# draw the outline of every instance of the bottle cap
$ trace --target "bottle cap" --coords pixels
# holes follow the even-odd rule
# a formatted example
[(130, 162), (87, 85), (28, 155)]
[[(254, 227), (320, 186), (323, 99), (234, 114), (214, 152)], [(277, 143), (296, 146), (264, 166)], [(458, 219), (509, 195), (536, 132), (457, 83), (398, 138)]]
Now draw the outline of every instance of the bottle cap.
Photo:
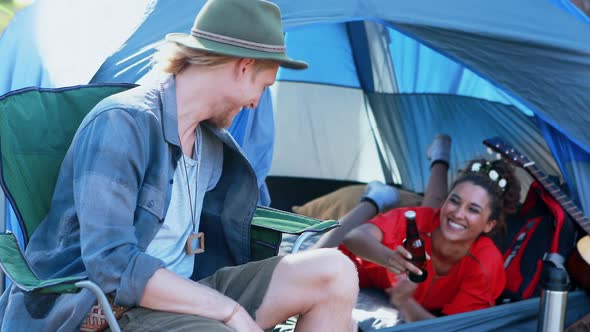
[(415, 219), (416, 217), (416, 212), (412, 210), (409, 210), (404, 213), (405, 218), (410, 219)]

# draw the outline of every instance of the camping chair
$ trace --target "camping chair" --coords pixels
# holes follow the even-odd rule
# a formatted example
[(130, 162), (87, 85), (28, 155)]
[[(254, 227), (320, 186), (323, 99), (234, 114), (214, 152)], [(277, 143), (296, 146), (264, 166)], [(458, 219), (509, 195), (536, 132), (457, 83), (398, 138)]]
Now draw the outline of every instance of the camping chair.
[[(76, 131), (83, 118), (99, 101), (108, 96), (128, 89), (134, 86), (129, 84), (100, 84), (54, 89), (27, 88), (12, 92), (0, 97), (0, 183), (16, 214), (26, 244), (31, 235), (49, 210), (54, 188), (62, 161)], [(15, 286), (26, 292), (43, 294), (52, 293), (75, 293), (86, 287), (96, 296), (101, 307), (110, 309), (105, 311), (110, 328), (114, 331), (120, 330), (106, 297), (98, 286), (85, 277), (68, 277), (50, 280), (40, 280), (29, 266), (13, 233), (8, 231), (0, 236), (0, 265), (5, 274), (11, 279)], [(251, 230), (251, 259), (258, 260), (278, 254), (282, 233), (301, 234), (305, 238), (312, 234), (319, 234), (338, 226), (338, 221), (323, 221), (277, 210), (260, 207), (255, 212)]]

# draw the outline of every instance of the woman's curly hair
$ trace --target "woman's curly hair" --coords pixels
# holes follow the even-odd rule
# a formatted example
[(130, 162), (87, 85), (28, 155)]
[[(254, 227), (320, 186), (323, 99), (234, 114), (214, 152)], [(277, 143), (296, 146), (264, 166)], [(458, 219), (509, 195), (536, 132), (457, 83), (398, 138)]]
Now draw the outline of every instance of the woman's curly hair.
[[(485, 189), (490, 199), (490, 206), (491, 212), (489, 220), (498, 220), (492, 232), (498, 230), (504, 230), (506, 227), (505, 221), (507, 215), (517, 212), (519, 202), (521, 187), (520, 182), (515, 173), (513, 166), (504, 160), (499, 160), (489, 161), (482, 158), (471, 160), (465, 169), (461, 171), (459, 178), (452, 185), (451, 190), (461, 183), (470, 182)], [(490, 174), (494, 170), (498, 175), (495, 179)], [(500, 181), (505, 180), (503, 189)], [(479, 163), (480, 167), (474, 167), (475, 163)]]

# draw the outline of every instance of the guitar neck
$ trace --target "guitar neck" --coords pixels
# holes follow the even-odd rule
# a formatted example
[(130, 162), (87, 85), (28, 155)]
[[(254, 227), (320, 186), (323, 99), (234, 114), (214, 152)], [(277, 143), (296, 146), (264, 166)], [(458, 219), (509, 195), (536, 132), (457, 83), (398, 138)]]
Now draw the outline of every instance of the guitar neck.
[(547, 175), (543, 173), (539, 167), (532, 161), (522, 154), (518, 152), (511, 146), (498, 137), (494, 137), (483, 141), (484, 144), (494, 151), (500, 154), (520, 167), (525, 169), (535, 180), (539, 182), (560, 205), (572, 219), (582, 227), (586, 233), (590, 234), (590, 221), (572, 200), (566, 195), (562, 191), (555, 183), (551, 181)]
[(585, 215), (569, 197), (563, 193), (557, 185), (533, 163), (529, 163), (522, 166), (535, 180), (536, 180), (540, 183), (568, 214), (572, 218), (590, 235), (590, 220)]

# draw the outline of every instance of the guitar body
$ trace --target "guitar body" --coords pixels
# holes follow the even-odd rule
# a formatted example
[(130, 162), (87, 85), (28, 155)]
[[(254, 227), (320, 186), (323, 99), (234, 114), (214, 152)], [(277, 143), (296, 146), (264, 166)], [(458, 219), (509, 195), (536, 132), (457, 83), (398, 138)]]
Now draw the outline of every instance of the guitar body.
[(583, 289), (590, 289), (590, 236), (588, 234), (577, 242), (577, 250), (572, 250), (572, 252), (566, 261), (565, 265), (572, 279)]

